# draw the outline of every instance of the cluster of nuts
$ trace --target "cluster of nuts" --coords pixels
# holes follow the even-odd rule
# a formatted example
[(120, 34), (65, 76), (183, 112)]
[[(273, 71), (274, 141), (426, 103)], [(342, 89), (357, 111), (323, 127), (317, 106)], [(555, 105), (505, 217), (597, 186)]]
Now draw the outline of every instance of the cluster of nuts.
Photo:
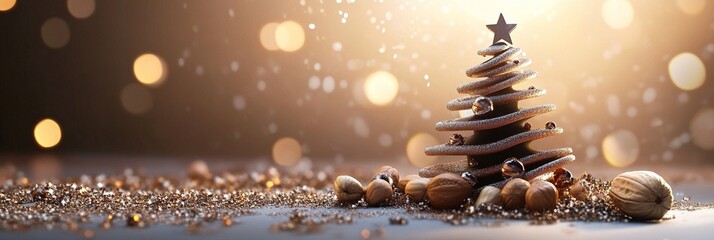
[(501, 190), (492, 186), (483, 187), (475, 203), (477, 205), (486, 204), (501, 205), (506, 209), (519, 209), (525, 207), (529, 210), (534, 211), (544, 211), (556, 208), (559, 197), (567, 193), (573, 182), (572, 176), (568, 170), (560, 168), (556, 170), (551, 177), (546, 180), (536, 179), (529, 182), (523, 179), (515, 177), (510, 179)]
[(413, 174), (400, 178), (398, 170), (389, 166), (383, 166), (377, 170), (375, 177), (369, 183), (366, 188), (363, 188), (361, 183), (356, 179), (352, 177), (344, 175), (337, 177), (334, 183), (334, 190), (338, 201), (344, 203), (355, 203), (363, 198), (368, 206), (378, 206), (386, 203), (392, 199), (395, 189), (406, 194), (413, 200), (419, 202), (428, 200), (432, 207), (436, 209), (452, 209), (460, 207), (463, 202), (472, 195), (472, 188), (470, 183), (459, 175), (451, 173), (442, 174), (432, 178), (423, 178)]

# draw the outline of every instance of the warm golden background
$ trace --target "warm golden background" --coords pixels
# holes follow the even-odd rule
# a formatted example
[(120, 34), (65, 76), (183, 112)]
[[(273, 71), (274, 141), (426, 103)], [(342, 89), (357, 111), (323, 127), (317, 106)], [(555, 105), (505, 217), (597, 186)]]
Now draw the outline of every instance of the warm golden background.
[(538, 147), (573, 147), (580, 166), (632, 167), (681, 164), (713, 165), (714, 141), (714, 84), (711, 79), (714, 53), (714, 3), (702, 0), (654, 1), (609, 0), (605, 1), (367, 1), (335, 0), (313, 1), (98, 1), (92, 0), (44, 1), (0, 0), (0, 155), (8, 159), (62, 159), (78, 155), (104, 155), (173, 158), (219, 158), (239, 161), (266, 160), (285, 166), (316, 162), (335, 164), (358, 161), (380, 161), (421, 166), (436, 160), (423, 155), (424, 147), (447, 141), (450, 134), (433, 131), (434, 123), (469, 113), (447, 112), (445, 102), (458, 97), (456, 85), (469, 81), (463, 71), (487, 59), (474, 53), (490, 44), (493, 36), (484, 25), (494, 23), (502, 12), (507, 22), (519, 24), (511, 35), (515, 45), (523, 49), (534, 62), (529, 68), (541, 73), (539, 77), (518, 87), (535, 86), (549, 90), (546, 96), (522, 102), (521, 106), (556, 103), (559, 111), (534, 118), (530, 123), (539, 127), (552, 120), (565, 129), (566, 134), (534, 143)]

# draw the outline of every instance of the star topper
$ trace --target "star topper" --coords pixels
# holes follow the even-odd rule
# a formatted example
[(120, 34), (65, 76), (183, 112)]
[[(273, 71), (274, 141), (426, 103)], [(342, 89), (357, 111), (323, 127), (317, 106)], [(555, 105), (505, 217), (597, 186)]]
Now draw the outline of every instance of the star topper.
[(494, 37), (493, 44), (496, 44), (499, 40), (503, 40), (511, 44), (513, 44), (510, 36), (510, 32), (512, 32), (515, 28), (517, 24), (508, 24), (506, 23), (502, 13), (501, 13), (498, 20), (497, 24), (493, 24), (487, 25), (487, 28), (493, 32), (494, 32)]

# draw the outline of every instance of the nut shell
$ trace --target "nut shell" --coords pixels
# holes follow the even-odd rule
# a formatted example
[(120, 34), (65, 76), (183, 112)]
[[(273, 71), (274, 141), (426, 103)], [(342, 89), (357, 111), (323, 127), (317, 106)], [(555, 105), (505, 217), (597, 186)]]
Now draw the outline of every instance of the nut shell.
[(528, 210), (535, 211), (543, 211), (552, 209), (556, 209), (559, 194), (557, 189), (555, 185), (550, 182), (546, 181), (539, 180), (531, 183), (530, 186), (526, 192), (526, 206)]
[(576, 181), (571, 187), (570, 186), (569, 195), (580, 201), (584, 201), (588, 200), (588, 193), (584, 186), (582, 185), (582, 181)]
[(506, 209), (518, 209), (524, 207), (526, 202), (525, 199), (526, 193), (531, 184), (527, 181), (519, 178), (513, 178), (507, 182), (501, 191), (501, 195), (503, 202), (503, 207)]
[(397, 187), (401, 192), (405, 192), (406, 184), (407, 186), (408, 182), (414, 179), (421, 178), (417, 175), (415, 174), (411, 174), (400, 178), (398, 182)]
[(377, 170), (376, 175), (385, 174), (389, 176), (390, 177), (392, 181), (390, 184), (391, 184), (395, 187), (396, 187), (400, 179), (400, 177), (399, 173), (397, 169), (390, 166), (382, 166)]
[(467, 198), (472, 195), (472, 189), (469, 183), (459, 175), (452, 173), (444, 173), (439, 175), (438, 175), (430, 180), (427, 186), (427, 198), (430, 202), (432, 207), (436, 209), (451, 209), (458, 208), (463, 202)]
[(213, 175), (210, 171), (208, 166), (206, 162), (202, 160), (197, 160), (192, 162), (189, 166), (187, 170), (187, 174), (188, 178), (195, 180), (206, 180), (211, 179)]
[(377, 206), (388, 201), (392, 199), (393, 190), (391, 185), (387, 181), (380, 179), (375, 179), (367, 186), (365, 194), (365, 200), (369, 206)]
[(653, 220), (660, 219), (671, 209), (673, 202), (672, 190), (670, 186), (662, 177), (655, 173), (650, 171), (634, 171), (624, 173), (617, 176), (613, 181), (608, 194), (615, 206), (621, 210), (626, 214), (638, 220)]
[(345, 175), (341, 175), (336, 178), (334, 184), (334, 191), (337, 198), (339, 202), (349, 203), (353, 203), (358, 201), (365, 195), (365, 191), (361, 183), (353, 177)]
[(414, 201), (418, 202), (423, 201), (425, 197), (427, 192), (427, 187), (431, 179), (427, 178), (417, 178), (415, 179), (410, 181), (406, 185), (405, 189), (405, 193), (411, 197)]
[(485, 186), (481, 191), (475, 203), (475, 206), (479, 206), (483, 204), (503, 205), (502, 204), (501, 189), (491, 186)]

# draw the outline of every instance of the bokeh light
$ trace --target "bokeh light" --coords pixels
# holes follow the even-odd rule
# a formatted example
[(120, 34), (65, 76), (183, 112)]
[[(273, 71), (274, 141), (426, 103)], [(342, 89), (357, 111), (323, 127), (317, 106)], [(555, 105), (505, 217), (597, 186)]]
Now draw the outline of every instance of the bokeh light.
[(124, 87), (120, 93), (120, 100), (122, 105), (127, 112), (134, 114), (142, 114), (148, 112), (152, 108), (153, 104), (153, 98), (149, 90), (142, 86), (138, 84), (133, 83)]
[(34, 137), (37, 144), (44, 148), (50, 148), (56, 146), (60, 142), (62, 135), (61, 129), (58, 123), (52, 119), (44, 119), (37, 123), (34, 129)]
[(694, 15), (701, 13), (702, 11), (705, 7), (707, 3), (707, 0), (676, 0), (677, 6), (680, 10), (687, 14)]
[(78, 19), (84, 19), (89, 17), (94, 13), (96, 4), (94, 0), (68, 0), (67, 3), (67, 8), (71, 15)]
[(673, 83), (679, 88), (683, 90), (693, 90), (698, 88), (704, 83), (706, 74), (703, 62), (695, 55), (689, 52), (685, 52), (675, 56), (669, 63), (668, 69), (669, 71), (669, 75)]
[(368, 76), (364, 84), (364, 88), (365, 94), (368, 100), (372, 103), (379, 106), (383, 106), (391, 103), (398, 93), (399, 87), (397, 80), (394, 75), (388, 72), (382, 71), (378, 71)]
[(622, 29), (627, 27), (633, 22), (634, 16), (633, 8), (630, 2), (626, 0), (607, 0), (603, 3), (601, 11), (602, 16), (606, 24), (610, 27), (614, 29)]
[(264, 25), (261, 29), (259, 35), (259, 39), (262, 46), (267, 50), (274, 51), (279, 49), (276, 43), (275, 38), (275, 31), (278, 25), (278, 23), (271, 22)]
[(706, 150), (714, 150), (714, 108), (704, 108), (699, 110), (692, 119), (690, 125), (690, 131), (694, 144), (699, 147)]
[(302, 150), (300, 144), (296, 139), (288, 137), (284, 137), (275, 142), (273, 146), (272, 151), (273, 160), (278, 164), (282, 166), (294, 166), (302, 157)]
[(406, 153), (409, 160), (411, 164), (418, 167), (422, 167), (436, 163), (437, 157), (435, 156), (427, 156), (424, 152), (425, 148), (432, 146), (440, 144), (435, 137), (429, 134), (425, 133), (417, 133), (410, 138), (407, 144), (406, 149)]
[(55, 49), (61, 48), (65, 46), (69, 42), (70, 38), (70, 31), (69, 27), (66, 22), (62, 19), (54, 17), (47, 20), (42, 24), (41, 29), (41, 36), (45, 44), (49, 47)]
[(616, 167), (625, 167), (631, 165), (637, 160), (639, 153), (639, 142), (635, 134), (628, 130), (622, 129), (613, 132), (606, 136), (602, 143), (602, 150), (607, 162)]
[(286, 21), (279, 24), (275, 29), (275, 42), (278, 48), (284, 51), (289, 52), (293, 52), (299, 50), (303, 45), (305, 41), (305, 34), (303, 28), (297, 23), (293, 21)]
[(153, 86), (158, 86), (162, 84), (166, 77), (167, 73), (167, 67), (163, 59), (156, 55), (151, 53), (147, 53), (141, 55), (135, 59), (133, 66), (133, 70), (137, 80), (141, 83), (146, 85)]
[(16, 0), (0, 0), (0, 11), (8, 11), (14, 7), (16, 3)]

